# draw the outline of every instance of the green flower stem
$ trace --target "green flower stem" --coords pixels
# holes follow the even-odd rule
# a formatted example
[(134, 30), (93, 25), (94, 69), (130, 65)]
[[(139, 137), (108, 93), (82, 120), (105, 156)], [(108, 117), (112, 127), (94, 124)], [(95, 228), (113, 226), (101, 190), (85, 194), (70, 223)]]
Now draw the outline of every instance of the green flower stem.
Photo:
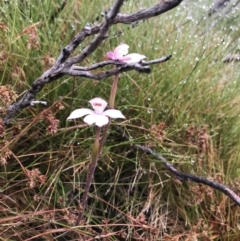
[[(107, 132), (111, 122), (109, 119), (109, 123), (105, 126), (103, 130), (103, 134), (101, 139), (99, 143), (100, 135), (100, 128), (96, 126), (96, 137), (92, 150), (92, 160), (89, 166), (89, 168), (85, 187), (82, 200), (82, 209), (79, 213), (76, 223), (76, 227), (78, 225), (82, 219), (83, 214), (86, 207), (88, 194), (92, 181), (93, 176), (96, 168), (98, 159), (107, 136)], [(114, 107), (115, 99), (116, 95), (118, 82), (119, 78), (118, 74), (114, 76), (114, 79), (111, 90), (109, 102), (109, 106), (112, 110)]]
[(84, 190), (82, 201), (82, 208), (78, 215), (77, 221), (76, 222), (76, 226), (79, 225), (79, 224), (82, 219), (83, 214), (85, 210), (87, 203), (88, 195), (89, 191), (92, 181), (93, 176), (97, 165), (97, 163), (99, 156), (100, 151), (99, 146), (100, 128), (96, 126), (96, 138), (94, 143), (92, 147), (92, 159), (89, 165), (88, 173), (87, 175), (86, 184)]
[[(114, 80), (112, 85), (111, 90), (109, 101), (109, 106), (112, 110), (114, 108), (115, 100), (117, 89), (119, 77), (119, 74), (118, 74), (114, 76)], [(99, 155), (101, 151), (104, 144), (106, 140), (107, 134), (107, 132), (111, 123), (111, 121), (109, 118), (109, 122), (105, 127), (104, 125), (102, 137), (100, 141), (100, 142)]]
[(119, 77), (119, 74), (118, 74), (114, 76), (114, 80), (112, 85), (111, 90), (109, 102), (109, 108), (112, 109), (114, 108), (115, 100), (117, 89)]

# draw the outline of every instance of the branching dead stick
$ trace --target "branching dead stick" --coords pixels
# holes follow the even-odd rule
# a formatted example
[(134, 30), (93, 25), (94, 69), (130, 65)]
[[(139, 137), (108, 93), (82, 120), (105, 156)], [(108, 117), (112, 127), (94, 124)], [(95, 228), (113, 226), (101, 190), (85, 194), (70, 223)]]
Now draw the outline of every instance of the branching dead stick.
[(111, 10), (106, 16), (106, 21), (102, 23), (100, 29), (99, 33), (91, 42), (81, 53), (81, 54), (71, 58), (70, 59), (66, 61), (65, 66), (68, 67), (72, 66), (74, 64), (82, 62), (83, 60), (89, 56), (92, 52), (96, 50), (99, 45), (101, 44), (104, 39), (106, 39), (109, 28), (114, 24), (114, 20), (116, 16), (120, 10), (120, 8), (122, 5), (124, 1), (125, 0), (117, 0), (115, 4), (113, 6)]
[[(110, 27), (114, 24), (122, 23), (125, 24), (129, 24), (133, 22), (157, 16), (170, 10), (178, 6), (183, 0), (163, 0), (152, 7), (136, 12), (132, 14), (120, 14), (118, 13), (122, 4), (123, 4), (123, 0), (116, 0), (116, 3), (106, 17), (106, 20), (99, 24), (95, 26), (86, 25), (72, 40), (67, 46), (63, 48), (61, 53), (56, 62), (52, 67), (44, 73), (37, 79), (34, 82), (28, 91), (26, 91), (22, 98), (15, 103), (11, 105), (7, 108), (6, 115), (3, 119), (3, 124), (8, 124), (15, 115), (20, 112), (25, 108), (28, 107), (35, 98), (36, 94), (47, 84), (60, 78), (69, 72), (73, 65), (82, 61), (90, 55), (102, 42), (107, 36), (107, 33)], [(73, 57), (69, 58), (72, 53), (86, 37), (90, 36), (98, 34), (90, 43), (80, 54)], [(105, 76), (104, 74), (99, 77), (93, 79), (101, 79), (105, 77), (112, 76), (110, 75)], [(79, 75), (88, 78), (92, 76), (87, 73), (85, 75)]]
[[(30, 104), (34, 99), (35, 95), (43, 88), (45, 84), (49, 83), (63, 76), (63, 73), (61, 73), (61, 69), (65, 66), (66, 68), (66, 62), (64, 65), (64, 61), (68, 58), (71, 53), (72, 52), (64, 48), (62, 52), (55, 65), (49, 70), (44, 73), (41, 77), (34, 81), (31, 87), (23, 96), (19, 101), (14, 104), (9, 106), (7, 110), (7, 115), (3, 119), (4, 124), (8, 124), (11, 119), (14, 116), (24, 108), (30, 105)], [(80, 55), (75, 57), (71, 58), (68, 64), (69, 67), (73, 64), (80, 62), (90, 55), (101, 43), (105, 39), (107, 35), (108, 30), (113, 23), (114, 19), (120, 10), (120, 8), (125, 0), (117, 0), (113, 6), (111, 11), (107, 14), (106, 19), (102, 24), (99, 33), (90, 44), (89, 46), (84, 49)], [(74, 44), (81, 44), (78, 41)]]
[[(37, 94), (45, 85), (54, 81), (65, 75), (75, 76), (82, 77), (95, 80), (101, 80), (111, 76), (132, 70), (135, 70), (142, 73), (148, 73), (151, 71), (149, 65), (161, 63), (167, 61), (171, 58), (171, 55), (157, 59), (148, 61), (135, 64), (127, 64), (122, 62), (116, 61), (105, 61), (86, 67), (77, 66), (73, 65), (72, 67), (68, 68), (62, 68), (61, 70), (53, 72), (51, 69), (47, 71), (40, 77), (36, 79), (28, 91), (24, 94), (22, 98), (12, 105), (9, 106), (7, 110), (7, 115), (3, 119), (4, 124), (8, 124), (13, 117), (19, 112), (23, 109), (31, 105), (32, 102)], [(110, 70), (103, 71), (97, 74), (94, 74), (86, 70), (91, 70), (95, 69), (99, 67), (100, 68), (111, 64), (121, 66)]]
[[(152, 7), (130, 14), (122, 14), (118, 13), (113, 22), (111, 22), (111, 25), (120, 23), (125, 24), (130, 24), (134, 22), (150, 18), (155, 17), (164, 13), (171, 10), (179, 5), (183, 0), (162, 0), (162, 1), (158, 3)], [(93, 26), (88, 25), (84, 27), (80, 33), (76, 35), (69, 45), (68, 45), (64, 48), (60, 57), (59, 58), (59, 62), (63, 63), (85, 38), (92, 35), (98, 34), (102, 27), (104, 23), (100, 23), (99, 25)], [(76, 60), (79, 59), (82, 61), (82, 53), (76, 57), (70, 58), (67, 62), (68, 67), (70, 63), (73, 64), (77, 63)], [(88, 52), (87, 48), (85, 51)]]
[[(132, 144), (134, 148), (142, 150), (142, 151), (155, 157), (156, 159), (161, 161), (166, 169), (179, 179), (179, 180), (183, 182), (186, 181), (190, 181), (203, 184), (211, 187), (222, 192), (223, 193), (233, 200), (239, 207), (240, 205), (240, 198), (234, 191), (222, 184), (208, 179), (203, 177), (197, 176), (192, 174), (184, 173), (180, 171), (171, 164), (161, 155), (155, 152), (150, 148), (143, 145), (136, 144)], [(129, 136), (125, 133), (123, 131), (120, 126), (116, 128), (121, 132), (121, 133), (126, 140), (130, 140)]]
[[(75, 66), (75, 65), (70, 68), (62, 69), (61, 73), (72, 76), (90, 78), (88, 79), (101, 80), (107, 78), (111, 76), (125, 72), (132, 70), (135, 70), (141, 73), (150, 73), (151, 69), (150, 69), (149, 65), (161, 63), (166, 61), (170, 59), (171, 55), (162, 58), (149, 61), (145, 62), (142, 62), (134, 64), (129, 64), (121, 62), (113, 61), (106, 61), (99, 63), (100, 67), (108, 64), (111, 62), (117, 63), (118, 67), (110, 70), (103, 71), (97, 74), (94, 74), (88, 71), (83, 71), (84, 67), (79, 66)], [(97, 68), (95, 67), (99, 64), (96, 64), (92, 67)]]
[[(150, 18), (155, 17), (164, 13), (171, 10), (179, 5), (183, 0), (163, 0), (159, 3), (158, 3), (152, 7), (130, 14), (120, 14), (118, 13), (114, 20), (112, 24), (119, 24), (117, 23), (129, 24), (133, 22)], [(101, 23), (97, 25), (93, 26), (92, 26), (88, 24), (77, 34), (67, 46), (63, 48), (62, 52), (59, 57), (56, 64), (54, 65), (58, 66), (65, 62), (68, 58), (79, 45), (79, 44), (83, 42), (86, 37), (94, 35), (99, 33), (101, 26), (103, 26), (104, 22)], [(69, 59), (69, 62), (74, 62), (76, 57), (77, 58), (81, 58), (81, 54), (77, 56)]]
[[(117, 61), (111, 60), (106, 60), (108, 61), (104, 61), (94, 64), (93, 64), (87, 67), (77, 66), (72, 66), (73, 69), (76, 69), (80, 71), (88, 71), (103, 67), (109, 65), (122, 66), (127, 64), (124, 62)], [(138, 63), (138, 66), (146, 66), (154, 64), (157, 64), (168, 61), (172, 56), (173, 55), (167, 55), (169, 56), (164, 56), (158, 59), (150, 60), (151, 61), (146, 61)], [(129, 65), (134, 67), (137, 64), (131, 64), (133, 65)]]

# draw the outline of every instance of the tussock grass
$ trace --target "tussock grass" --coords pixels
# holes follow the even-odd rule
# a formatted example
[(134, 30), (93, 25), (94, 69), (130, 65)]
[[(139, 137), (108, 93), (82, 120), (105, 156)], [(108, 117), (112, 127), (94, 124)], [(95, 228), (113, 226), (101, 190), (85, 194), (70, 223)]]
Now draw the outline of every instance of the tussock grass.
[[(192, 183), (181, 183), (169, 174), (157, 160), (143, 153), (132, 150), (131, 142), (124, 140), (116, 130), (117, 121), (113, 122), (109, 136), (100, 158), (89, 197), (85, 218), (80, 227), (74, 227), (77, 212), (90, 158), (90, 152), (94, 137), (94, 131), (92, 127), (81, 126), (82, 120), (74, 122), (65, 122), (66, 118), (74, 108), (87, 106), (87, 101), (98, 95), (107, 100), (112, 81), (111, 77), (98, 83), (85, 79), (66, 76), (48, 85), (38, 95), (39, 99), (48, 101), (48, 106), (35, 106), (27, 109), (17, 116), (6, 129), (0, 143), (2, 165), (0, 169), (0, 181), (1, 185), (0, 202), (1, 211), (0, 232), (2, 240), (75, 240), (82, 238), (93, 241), (95, 236), (102, 235), (102, 240), (189, 240), (194, 237), (203, 240), (239, 240), (239, 231), (238, 226), (239, 210), (226, 196), (207, 187)], [(128, 118), (120, 124), (131, 137), (133, 142), (151, 146), (182, 170), (206, 177), (226, 184), (239, 193), (239, 152), (240, 148), (239, 97), (239, 70), (238, 63), (223, 64), (222, 59), (231, 51), (235, 50), (237, 45), (233, 35), (226, 35), (227, 22), (221, 22), (214, 28), (210, 29), (213, 19), (204, 17), (205, 10), (191, 1), (157, 18), (141, 22), (136, 27), (120, 25), (114, 26), (104, 44), (87, 60), (83, 64), (89, 64), (103, 60), (105, 53), (122, 42), (130, 44), (130, 51), (144, 54), (150, 59), (170, 54), (174, 55), (171, 60), (160, 65), (152, 66), (152, 73), (146, 76), (132, 71), (121, 75), (116, 102), (117, 107)], [(53, 21), (49, 20), (62, 1), (55, 0), (39, 2), (18, 1), (2, 4), (1, 11), (3, 30), (1, 34), (1, 55), (0, 76), (1, 86), (8, 86), (10, 95), (14, 91), (20, 96), (44, 70), (50, 67), (64, 45), (88, 22), (93, 22), (107, 6), (112, 4), (108, 1), (70, 1)], [(127, 0), (122, 11), (132, 12), (140, 8), (143, 3), (134, 4)], [(79, 51), (90, 42), (91, 37), (79, 46)], [(193, 12), (198, 14), (193, 18)], [(72, 127), (80, 124), (79, 128)]]

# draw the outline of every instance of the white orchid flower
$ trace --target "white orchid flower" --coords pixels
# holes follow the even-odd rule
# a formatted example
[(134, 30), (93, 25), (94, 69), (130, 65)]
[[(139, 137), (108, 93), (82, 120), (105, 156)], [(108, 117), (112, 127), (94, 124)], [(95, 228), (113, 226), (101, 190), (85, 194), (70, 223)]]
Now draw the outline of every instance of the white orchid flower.
[(67, 119), (67, 120), (79, 118), (86, 116), (86, 117), (82, 120), (89, 125), (95, 124), (99, 127), (101, 127), (108, 124), (109, 120), (109, 116), (111, 118), (121, 118), (125, 119), (125, 117), (121, 112), (121, 111), (114, 109), (109, 109), (105, 111), (103, 110), (107, 107), (107, 102), (104, 100), (98, 97), (97, 97), (93, 99), (88, 102), (92, 105), (93, 110), (85, 108), (82, 108), (74, 110)]
[(128, 52), (129, 46), (126, 44), (124, 44), (122, 43), (115, 48), (113, 52), (107, 52), (106, 56), (110, 59), (113, 60), (117, 60), (121, 62), (132, 63), (137, 63), (146, 58), (146, 56), (136, 53), (127, 54)]

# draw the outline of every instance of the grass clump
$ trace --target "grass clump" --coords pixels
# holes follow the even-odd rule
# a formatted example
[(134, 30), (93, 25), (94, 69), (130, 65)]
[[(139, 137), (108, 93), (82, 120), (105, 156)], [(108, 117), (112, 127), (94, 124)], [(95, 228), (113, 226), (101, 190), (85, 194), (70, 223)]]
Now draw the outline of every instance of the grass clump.
[[(81, 196), (91, 155), (89, 151), (94, 139), (93, 128), (84, 126), (81, 120), (71, 123), (66, 123), (65, 119), (74, 108), (87, 106), (87, 101), (96, 96), (108, 99), (112, 81), (110, 78), (98, 83), (80, 78), (64, 77), (46, 86), (38, 95), (39, 99), (48, 101), (48, 106), (29, 107), (16, 117), (8, 127), (0, 126), (4, 130), (0, 144), (1, 156), (0, 180), (1, 184), (0, 201), (1, 212), (0, 235), (3, 240), (76, 240), (80, 238), (90, 240), (99, 237), (105, 240), (187, 240), (195, 239), (204, 240), (239, 240), (239, 209), (224, 195), (207, 187), (193, 183), (182, 183), (166, 171), (154, 158), (132, 149), (131, 142), (140, 143), (151, 147), (162, 154), (179, 169), (226, 184), (239, 194), (239, 152), (240, 148), (239, 111), (239, 72), (238, 63), (223, 64), (223, 58), (232, 51), (237, 51), (237, 44), (234, 35), (227, 36), (225, 29), (229, 22), (221, 22), (213, 28), (208, 28), (214, 20), (206, 17), (205, 9), (189, 2), (159, 17), (147, 20), (135, 27), (122, 25), (114, 26), (104, 44), (83, 64), (87, 65), (103, 60), (106, 52), (123, 42), (130, 44), (130, 51), (145, 54), (150, 60), (168, 54), (173, 54), (171, 61), (153, 67), (150, 75), (141, 75), (136, 72), (129, 72), (120, 76), (119, 88), (116, 101), (117, 108), (123, 112), (127, 120), (119, 124), (131, 137), (131, 141), (127, 141), (117, 132), (114, 121), (108, 139), (101, 155), (89, 196), (89, 201), (84, 220), (79, 227), (74, 227), (77, 213), (81, 206), (79, 201)], [(15, 1), (1, 5), (1, 51), (0, 56), (1, 96), (1, 112), (27, 89), (36, 78), (52, 65), (61, 50), (87, 22), (100, 21), (101, 12), (105, 10), (105, 1), (78, 2), (70, 1), (53, 19), (51, 18), (62, 2), (55, 0), (50, 2)], [(148, 2), (134, 5), (131, 0), (126, 2), (121, 12), (132, 12)], [(90, 37), (79, 46), (79, 51), (90, 42)], [(211, 5), (206, 0), (205, 7)], [(192, 13), (198, 13), (194, 18)]]

